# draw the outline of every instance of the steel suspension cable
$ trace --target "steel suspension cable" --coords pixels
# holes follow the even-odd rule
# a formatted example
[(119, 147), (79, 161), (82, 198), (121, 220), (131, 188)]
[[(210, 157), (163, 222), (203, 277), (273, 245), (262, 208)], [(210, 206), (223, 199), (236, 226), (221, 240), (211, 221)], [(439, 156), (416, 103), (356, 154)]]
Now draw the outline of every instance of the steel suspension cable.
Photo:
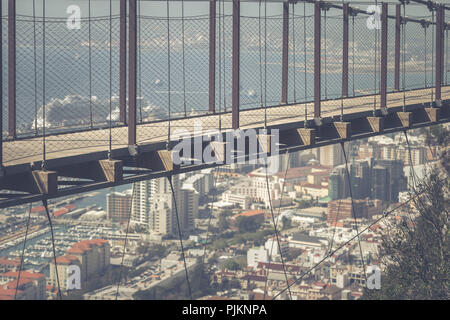
[(327, 62), (327, 17), (327, 8), (325, 8), (324, 13), (324, 72), (324, 83), (325, 81), (324, 90), (324, 96), (326, 101), (327, 99), (327, 82), (328, 84), (327, 77), (328, 79), (327, 70), (328, 69)]
[(333, 232), (329, 248), (329, 252), (331, 252), (333, 247), (335, 234), (336, 233), (337, 225), (339, 218), (340, 210), (342, 199), (339, 199), (338, 208), (336, 216), (334, 220), (334, 224), (335, 223)]
[(38, 134), (37, 118), (38, 114), (37, 97), (37, 67), (36, 46), (36, 11), (35, 0), (33, 0), (33, 49), (34, 71), (34, 107), (35, 111), (34, 116), (35, 136), (39, 135)]
[(403, 70), (402, 80), (403, 98), (403, 104), (402, 108), (404, 113), (406, 110), (406, 22), (406, 5), (407, 4), (403, 3), (403, 15), (405, 19), (402, 22), (402, 41), (401, 39), (403, 50), (402, 60)]
[[(222, 1), (219, 1), (219, 5), (218, 12), (219, 10), (218, 29), (219, 29), (218, 36), (218, 50), (219, 66), (218, 70), (219, 86), (219, 131), (220, 133), (222, 130), (222, 33), (221, 26), (222, 22), (221, 11)], [(217, 9), (215, 13), (214, 11), (215, 16), (217, 16)]]
[(189, 295), (191, 300), (193, 300), (193, 298), (189, 278), (185, 254), (182, 237), (181, 227), (179, 219), (179, 215), (178, 210), (177, 203), (175, 195), (175, 192), (172, 181), (172, 175), (170, 175), (166, 178), (168, 179), (172, 194), (173, 201), (175, 209), (176, 218), (177, 226), (182, 254), (182, 256), (184, 264), (185, 271), (186, 281), (188, 288)]
[(432, 52), (431, 56), (432, 66), (431, 80), (432, 84), (431, 83), (432, 88), (431, 93), (431, 99), (430, 103), (431, 105), (433, 104), (434, 96), (435, 78), (433, 77), (435, 66), (434, 62), (435, 50), (435, 14), (434, 7), (431, 7), (432, 15)]
[[(356, 232), (358, 235), (358, 226), (355, 209), (354, 206), (354, 202), (352, 192), (352, 186), (350, 174), (348, 166), (348, 160), (344, 145), (344, 142), (341, 142), (341, 146), (344, 157), (348, 184), (351, 202), (351, 208)], [(361, 244), (359, 235), (358, 237), (358, 244), (361, 257), (362, 264), (364, 275), (365, 281), (367, 284), (367, 277), (365, 263)]]
[[(289, 286), (289, 288), (301, 281), (303, 278), (314, 270), (326, 260), (356, 239), (365, 232), (378, 223), (390, 215), (398, 209), (408, 204), (430, 189), (431, 188), (425, 188), (411, 197), (406, 201), (400, 204), (396, 207), (388, 211), (384, 212), (384, 214), (376, 220), (371, 223), (347, 241), (331, 252), (313, 266), (303, 273), (300, 277), (295, 279)], [(273, 301), (274, 300), (288, 289), (287, 287), (273, 297)], [(444, 178), (438, 182), (446, 181), (449, 178)]]
[(261, 26), (261, 22), (262, 18), (261, 9), (262, 0), (259, 0), (259, 4), (258, 15), (259, 15), (258, 22), (258, 37), (259, 43), (258, 47), (259, 51), (259, 77), (260, 97), (260, 108), (263, 108), (263, 82), (262, 61), (262, 45)]
[[(374, 29), (374, 57), (374, 96), (373, 113), (374, 118), (376, 115), (377, 94), (377, 72), (378, 52), (378, 27), (377, 25)], [(379, 1), (375, 0), (375, 5), (378, 9), (378, 2)], [(378, 11), (375, 11), (374, 15), (376, 15)], [(376, 20), (376, 25), (380, 22)]]
[(43, 134), (42, 137), (42, 152), (43, 152), (41, 168), (45, 171), (46, 169), (46, 22), (45, 24), (46, 16), (46, 0), (43, 0), (43, 8), (42, 6), (43, 14), (43, 77), (43, 82), (42, 86), (43, 96), (43, 103), (42, 110), (43, 108), (42, 121)]
[(427, 66), (428, 51), (427, 47), (428, 43), (427, 38), (427, 27), (428, 27), (425, 22), (423, 25), (424, 29), (424, 40), (425, 46), (424, 44), (425, 58), (424, 62), (425, 82), (425, 88), (428, 88), (428, 83)]
[(214, 193), (210, 203), (210, 215), (208, 220), (208, 224), (206, 236), (203, 253), (202, 260), (202, 265), (204, 265), (204, 263), (206, 255), (206, 247), (208, 242), (210, 229), (212, 217), (213, 215), (213, 205), (215, 201), (215, 193), (216, 189), (217, 177), (216, 173), (217, 171), (217, 167), (214, 167), (214, 178), (213, 189)]
[[(342, 92), (340, 102), (340, 121), (343, 122), (344, 114), (344, 91), (343, 89)], [(342, 56), (344, 56), (344, 48), (342, 51)], [(344, 84), (342, 81), (342, 90), (343, 88)], [(344, 5), (344, 1), (342, 0), (342, 5)], [(347, 46), (348, 48), (348, 44), (347, 42)], [(348, 56), (347, 54), (347, 58), (348, 60)], [(344, 71), (344, 69), (341, 70)], [(347, 28), (348, 30), (348, 25)], [(348, 86), (348, 83), (347, 84)]]
[(307, 89), (308, 91), (307, 82), (308, 84), (307, 77), (307, 40), (306, 29), (307, 25), (306, 20), (306, 2), (304, 2), (303, 5), (303, 28), (304, 54), (304, 126), (306, 129), (308, 125), (307, 123), (308, 119), (307, 114), (307, 104), (308, 98)]
[(139, 92), (139, 104), (140, 122), (142, 123), (143, 119), (142, 114), (142, 102), (143, 98), (142, 91), (142, 77), (141, 56), (142, 45), (141, 38), (141, 21), (142, 17), (141, 10), (141, 0), (138, 0), (138, 19), (137, 23), (138, 33), (138, 62), (139, 76), (138, 80)]
[(295, 4), (293, 1), (292, 6), (292, 34), (293, 54), (293, 72), (293, 98), (295, 104), (297, 100), (296, 99), (296, 52), (295, 33)]
[(116, 291), (115, 298), (116, 302), (118, 299), (119, 292), (122, 276), (123, 270), (124, 260), (128, 238), (130, 223), (133, 210), (133, 204), (135, 200), (134, 198), (135, 196), (135, 183), (132, 184), (131, 202), (132, 202), (130, 206), (129, 211), (127, 223), (123, 249), (122, 257), (120, 266), (119, 275)]
[[(26, 226), (26, 230), (25, 234), (24, 239), (21, 256), (21, 260), (20, 262), (18, 274), (16, 287), (15, 289), (14, 300), (16, 300), (18, 291), (18, 288), (20, 283), (21, 273), (23, 268), (24, 262), (24, 257), (27, 239), (29, 231), (30, 222), (31, 216), (32, 203), (31, 202), (29, 208), (28, 213), (28, 217)], [(34, 0), (33, 3), (34, 5)]]
[(408, 137), (407, 130), (404, 130), (403, 132), (404, 134), (408, 149), (409, 160), (410, 168), (410, 175), (412, 179), (413, 183), (413, 188), (415, 189), (417, 186), (417, 180), (418, 178), (415, 171), (413, 161), (412, 159), (411, 148)]
[(170, 6), (169, 4), (170, 0), (166, 0), (167, 25), (167, 57), (168, 61), (167, 64), (168, 74), (167, 76), (168, 86), (168, 133), (167, 146), (169, 147), (170, 142), (171, 130), (171, 73), (171, 63), (170, 58), (171, 60), (170, 29)]
[(352, 11), (352, 88), (353, 96), (355, 96), (355, 15)]
[(58, 269), (57, 265), (57, 261), (55, 245), (54, 234), (53, 227), (48, 207), (48, 204), (47, 199), (43, 199), (42, 201), (45, 209), (50, 228), (51, 234), (51, 238), (53, 255), (55, 267), (55, 270), (57, 282), (58, 291), (60, 300), (62, 300), (62, 296), (60, 284)]
[(183, 101), (184, 113), (185, 117), (187, 116), (186, 103), (186, 93), (185, 66), (185, 21), (184, 4), (184, 0), (181, 0), (181, 8), (182, 14), (181, 12), (182, 18), (181, 17), (182, 27), (182, 71), (183, 91)]
[(109, 120), (109, 142), (108, 159), (111, 160), (112, 156), (112, 120), (113, 122), (112, 115), (112, 0), (110, 0), (109, 3), (109, 30), (110, 28), (109, 37), (109, 115), (110, 119)]
[(264, 127), (266, 130), (267, 126), (267, 0), (264, 0), (264, 9), (265, 13), (264, 18)]
[(92, 99), (92, 64), (91, 49), (92, 45), (91, 32), (91, 0), (89, 0), (88, 3), (88, 41), (89, 45), (88, 52), (89, 75), (89, 100), (90, 120), (90, 125), (92, 129), (93, 127), (93, 120)]
[[(270, 195), (270, 191), (268, 185), (267, 161), (266, 157), (266, 184), (269, 197), (269, 202), (271, 210), (272, 218), (272, 222), (274, 226), (275, 235), (277, 242), (278, 249), (280, 253), (280, 258), (282, 263), (285, 279), (288, 287), (289, 283), (283, 257), (277, 230), (277, 227), (280, 216), (281, 206), (287, 174), (289, 166), (290, 160), (290, 154), (286, 148), (286, 167), (284, 177), (278, 210), (277, 216), (277, 220), (275, 222), (273, 211), (272, 203)], [(272, 238), (271, 248), (269, 253), (269, 257), (268, 261), (269, 267), (266, 275), (263, 300), (265, 300), (266, 296), (268, 279), (273, 248), (274, 243)], [(292, 297), (290, 289), (289, 290), (290, 299), (292, 300)]]
[(222, 17), (223, 21), (222, 25), (222, 29), (223, 53), (222, 51), (223, 58), (222, 56), (223, 62), (223, 87), (224, 93), (223, 97), (224, 103), (223, 103), (225, 113), (227, 110), (226, 87), (226, 58), (225, 60), (226, 54), (226, 48), (225, 27), (225, 21), (226, 23), (225, 16), (225, 0), (222, 0)]

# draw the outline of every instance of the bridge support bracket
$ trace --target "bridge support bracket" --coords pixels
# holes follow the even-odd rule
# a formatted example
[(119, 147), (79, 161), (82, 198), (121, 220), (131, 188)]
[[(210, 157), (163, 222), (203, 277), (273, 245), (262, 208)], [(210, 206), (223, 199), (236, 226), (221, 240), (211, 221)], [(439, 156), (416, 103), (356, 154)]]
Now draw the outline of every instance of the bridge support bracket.
[(316, 130), (311, 128), (299, 128), (301, 129), (297, 129), (297, 131), (299, 135), (303, 145), (307, 145), (307, 146), (316, 144), (315, 143), (316, 137)]
[(169, 150), (159, 150), (143, 154), (137, 156), (135, 160), (131, 166), (149, 169), (153, 171), (167, 171), (171, 172), (179, 170), (180, 166), (179, 164), (174, 164), (173, 159), (173, 151)]
[(438, 108), (425, 108), (425, 111), (427, 115), (429, 121), (431, 122), (435, 122), (439, 121), (440, 111), (440, 109)]
[(118, 182), (123, 179), (123, 160), (114, 160), (106, 159), (104, 160), (92, 161), (87, 163), (81, 164), (75, 164), (57, 168), (55, 168), (59, 176), (69, 177), (83, 179), (88, 179), (96, 181)]
[(33, 194), (38, 194), (53, 195), (57, 193), (58, 178), (57, 171), (52, 171), (34, 170), (34, 171), (3, 177), (0, 181), (0, 189), (10, 190), (22, 192), (27, 192)]
[(298, 128), (296, 129), (291, 129), (280, 132), (280, 143), (286, 146), (303, 145), (307, 146), (315, 144), (316, 134), (316, 129), (310, 128)]
[(412, 123), (412, 118), (413, 120), (412, 113), (410, 112), (397, 112), (397, 116), (401, 124), (404, 128), (408, 128), (411, 127)]
[(57, 177), (57, 172), (55, 171), (49, 171), (35, 170), (37, 171), (32, 171), (32, 175), (34, 179), (35, 185), (38, 189), (40, 194), (53, 195), (57, 193), (57, 184), (58, 186)]
[(351, 136), (351, 123), (349, 122), (333, 122), (333, 126), (339, 138), (344, 139), (349, 139)]
[(380, 117), (367, 117), (367, 120), (369, 124), (372, 131), (373, 132), (378, 133), (383, 131), (384, 127), (384, 118)]
[(122, 180), (123, 178), (123, 161), (121, 160), (112, 160), (106, 159), (108, 160), (100, 160), (99, 163), (105, 177), (108, 182), (117, 182)]

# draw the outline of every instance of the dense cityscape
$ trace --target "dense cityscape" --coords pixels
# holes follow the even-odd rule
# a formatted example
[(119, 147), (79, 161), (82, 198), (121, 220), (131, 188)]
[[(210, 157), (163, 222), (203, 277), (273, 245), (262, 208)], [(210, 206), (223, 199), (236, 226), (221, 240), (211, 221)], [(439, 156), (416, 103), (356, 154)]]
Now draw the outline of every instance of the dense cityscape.
[[(14, 207), (3, 210), (0, 216), (0, 299), (56, 299), (59, 293), (68, 299), (182, 299), (188, 297), (185, 273), (186, 265), (195, 299), (210, 300), (242, 299), (355, 300), (362, 297), (366, 279), (363, 269), (368, 266), (381, 266), (379, 252), (382, 235), (386, 232), (388, 223), (411, 218), (411, 208), (407, 204), (381, 222), (373, 224), (379, 216), (411, 198), (412, 178), (421, 179), (426, 169), (436, 165), (442, 147), (427, 141), (430, 129), (418, 129), (408, 133), (409, 147), (403, 133), (384, 135), (343, 144), (348, 161), (348, 176), (345, 158), (340, 143), (280, 156), (278, 173), (268, 174), (263, 164), (234, 164), (172, 176), (174, 195), (167, 178), (160, 178), (98, 192), (53, 200), (49, 206), (53, 219), (56, 265), (52, 259), (53, 255), (50, 231), (44, 207), (38, 205)], [(80, 287), (74, 288), (69, 278), (74, 265), (80, 269)], [(22, 248), (29, 214), (30, 218), (26, 247)], [(18, 274), (23, 249), (24, 267), (18, 280)], [(320, 263), (318, 267), (304, 277), (305, 272)], [(368, 228), (356, 239), (357, 232)], [(182, 235), (182, 248), (179, 237), (179, 230)]]

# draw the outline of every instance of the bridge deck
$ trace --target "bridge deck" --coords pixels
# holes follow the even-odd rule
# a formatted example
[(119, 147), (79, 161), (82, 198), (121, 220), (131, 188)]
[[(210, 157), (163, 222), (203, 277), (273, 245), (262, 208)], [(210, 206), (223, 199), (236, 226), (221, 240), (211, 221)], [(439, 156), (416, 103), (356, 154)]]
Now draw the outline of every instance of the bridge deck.
[[(109, 128), (89, 131), (46, 136), (46, 160), (52, 160), (107, 151), (109, 143)], [(42, 160), (42, 138), (31, 138), (19, 140), (3, 142), (3, 163), (6, 168), (13, 166), (28, 164)], [(267, 108), (267, 126), (275, 127), (291, 123), (304, 122), (304, 115), (305, 103), (281, 106)], [(231, 128), (231, 112), (220, 115), (211, 115), (171, 121), (171, 132), (181, 128), (193, 132), (195, 121), (201, 121), (203, 130), (219, 128), (219, 117), (224, 130)], [(155, 123), (137, 125), (137, 144), (142, 145), (150, 145), (167, 140), (168, 128), (168, 120)], [(373, 108), (374, 96), (353, 97), (344, 99), (344, 112), (345, 116), (371, 111)], [(253, 128), (261, 128), (264, 123), (264, 110), (258, 109), (256, 110), (241, 110), (240, 115), (240, 128), (244, 129)], [(433, 89), (419, 89), (406, 92), (406, 104), (410, 106), (430, 102)], [(127, 127), (118, 127), (112, 129), (113, 156), (115, 150), (127, 148), (128, 144), (128, 138)], [(321, 109), (322, 118), (340, 115), (341, 100), (327, 100), (322, 102)], [(388, 109), (403, 106), (403, 92), (388, 93)], [(442, 87), (442, 100), (450, 100), (450, 86)], [(306, 103), (309, 120), (313, 117), (314, 103)], [(380, 96), (377, 94), (377, 109), (380, 109)]]

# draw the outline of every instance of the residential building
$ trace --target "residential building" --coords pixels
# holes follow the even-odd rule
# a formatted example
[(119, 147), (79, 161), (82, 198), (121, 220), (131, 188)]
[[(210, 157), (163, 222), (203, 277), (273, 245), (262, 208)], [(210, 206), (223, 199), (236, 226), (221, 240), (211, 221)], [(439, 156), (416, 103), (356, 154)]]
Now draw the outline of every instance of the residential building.
[(124, 223), (128, 221), (131, 213), (131, 207), (132, 199), (131, 190), (122, 193), (118, 192), (114, 192), (107, 194), (107, 219), (116, 222)]

